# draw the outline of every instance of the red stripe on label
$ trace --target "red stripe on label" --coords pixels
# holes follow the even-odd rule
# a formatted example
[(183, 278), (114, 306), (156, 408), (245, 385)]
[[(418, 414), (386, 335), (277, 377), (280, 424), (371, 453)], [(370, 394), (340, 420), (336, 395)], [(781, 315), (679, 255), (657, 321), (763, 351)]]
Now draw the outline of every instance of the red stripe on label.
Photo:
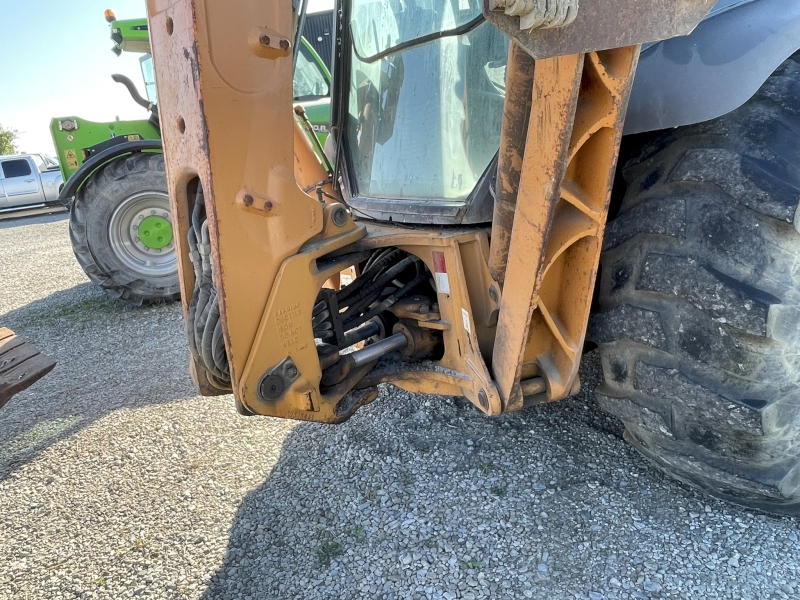
[(447, 273), (446, 263), (445, 256), (443, 252), (434, 251), (432, 254), (434, 265), (434, 273)]

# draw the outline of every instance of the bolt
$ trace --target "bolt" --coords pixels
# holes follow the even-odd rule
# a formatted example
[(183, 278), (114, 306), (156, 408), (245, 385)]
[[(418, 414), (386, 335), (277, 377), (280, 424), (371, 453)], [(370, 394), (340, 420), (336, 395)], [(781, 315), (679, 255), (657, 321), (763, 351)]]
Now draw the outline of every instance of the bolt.
[(243, 199), (245, 206), (251, 207), (254, 202), (254, 199), (252, 195), (248, 194), (246, 194)]
[(271, 40), (269, 36), (265, 34), (262, 34), (259, 38), (259, 43), (260, 41), (261, 45), (269, 47), (271, 43)]
[(424, 304), (420, 306), (419, 309), (420, 314), (428, 314), (430, 310), (430, 306)]
[(343, 207), (339, 206), (333, 210), (331, 217), (333, 223), (338, 227), (344, 226), (347, 222), (347, 212)]
[(151, 210), (150, 214), (153, 215), (157, 214), (156, 213), (156, 211), (155, 210)]
[(273, 203), (270, 201), (266, 201), (264, 204), (264, 210), (268, 212), (272, 210), (273, 208)]
[(287, 51), (288, 51), (290, 47), (290, 43), (288, 39), (281, 39), (280, 42), (280, 46), (282, 50)]
[(288, 365), (286, 369), (286, 373), (287, 377), (293, 379), (297, 377), (299, 373), (297, 367), (294, 365)]

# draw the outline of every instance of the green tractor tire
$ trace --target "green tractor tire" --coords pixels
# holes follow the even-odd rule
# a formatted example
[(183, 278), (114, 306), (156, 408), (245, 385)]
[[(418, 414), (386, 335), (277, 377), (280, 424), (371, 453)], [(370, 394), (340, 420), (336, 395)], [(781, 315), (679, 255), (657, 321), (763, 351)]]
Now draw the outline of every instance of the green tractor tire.
[(116, 159), (97, 170), (79, 191), (72, 205), (70, 216), (70, 235), (75, 256), (88, 277), (110, 295), (136, 305), (171, 302), (180, 298), (177, 263), (163, 155), (159, 153), (136, 153)]

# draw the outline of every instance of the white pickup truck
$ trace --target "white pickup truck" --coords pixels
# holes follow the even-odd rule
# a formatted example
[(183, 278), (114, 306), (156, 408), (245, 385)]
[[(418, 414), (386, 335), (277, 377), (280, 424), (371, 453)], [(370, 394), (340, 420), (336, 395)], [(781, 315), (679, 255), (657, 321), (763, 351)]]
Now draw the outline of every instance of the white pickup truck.
[(0, 213), (23, 208), (35, 208), (52, 204), (60, 204), (58, 198), (60, 190), (63, 184), (63, 179), (57, 162), (49, 156), (42, 154), (25, 154), (21, 155), (6, 155), (0, 156)]

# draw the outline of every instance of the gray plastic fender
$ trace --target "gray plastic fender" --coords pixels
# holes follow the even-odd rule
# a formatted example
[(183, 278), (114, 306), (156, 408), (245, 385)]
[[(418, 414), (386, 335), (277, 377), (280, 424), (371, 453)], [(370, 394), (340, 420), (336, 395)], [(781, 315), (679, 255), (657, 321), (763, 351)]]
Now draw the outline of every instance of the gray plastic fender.
[(690, 35), (672, 39), (653, 45), (642, 52), (635, 79), (624, 129), (625, 135), (692, 124), (716, 118), (734, 110), (751, 98), (775, 69), (787, 58), (800, 48), (800, 0), (722, 0)]

